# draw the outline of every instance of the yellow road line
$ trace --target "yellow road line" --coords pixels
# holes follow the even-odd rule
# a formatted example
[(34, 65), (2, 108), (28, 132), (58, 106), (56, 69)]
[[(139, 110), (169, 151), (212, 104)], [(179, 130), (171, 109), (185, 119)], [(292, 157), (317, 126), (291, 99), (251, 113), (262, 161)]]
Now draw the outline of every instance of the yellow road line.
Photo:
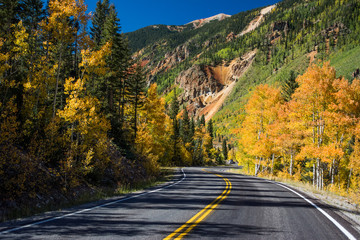
[[(218, 174), (213, 173), (205, 170), (203, 168), (203, 171), (214, 174), (215, 175), (219, 177), (223, 178), (226, 184), (226, 187), (222, 194), (217, 197), (214, 201), (209, 204), (203, 209), (198, 213), (195, 215), (184, 224), (172, 233), (165, 238), (164, 239), (164, 240), (175, 239), (181, 239), (185, 236), (202, 221), (224, 200), (227, 197), (231, 190), (232, 186), (230, 181), (226, 178)], [(179, 235), (176, 237), (174, 236)]]

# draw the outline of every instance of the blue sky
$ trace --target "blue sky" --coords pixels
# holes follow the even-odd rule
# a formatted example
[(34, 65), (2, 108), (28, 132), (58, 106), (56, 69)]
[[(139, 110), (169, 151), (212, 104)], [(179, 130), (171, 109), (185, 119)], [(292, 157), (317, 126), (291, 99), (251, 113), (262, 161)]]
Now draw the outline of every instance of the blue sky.
[[(110, 2), (115, 4), (120, 20), (123, 32), (131, 32), (143, 27), (156, 24), (177, 25), (182, 25), (197, 19), (206, 18), (215, 15), (219, 13), (223, 13), (232, 15), (244, 11), (273, 4), (280, 1), (278, 0), (209, 0), (205, 1), (201, 0), (184, 0), (180, 1), (168, 0), (139, 0), (135, 1), (123, 0), (110, 0)], [(88, 6), (88, 11), (95, 11), (97, 0), (84, 0)]]

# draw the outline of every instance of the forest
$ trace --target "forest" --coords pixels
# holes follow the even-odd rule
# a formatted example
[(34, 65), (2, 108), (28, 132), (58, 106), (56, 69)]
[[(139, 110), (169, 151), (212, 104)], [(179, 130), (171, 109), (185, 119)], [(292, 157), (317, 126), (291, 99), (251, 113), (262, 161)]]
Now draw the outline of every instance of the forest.
[[(157, 32), (152, 26), (129, 34), (123, 34), (115, 6), (107, 0), (99, 0), (94, 14), (88, 14), (85, 0), (51, 0), (46, 4), (41, 0), (5, 0), (1, 2), (0, 19), (0, 183), (0, 221), (8, 219), (14, 209), (23, 209), (51, 197), (53, 202), (42, 202), (41, 206), (78, 197), (81, 192), (90, 192), (98, 188), (117, 189), (155, 182), (161, 178), (162, 167), (220, 165), (227, 159), (236, 159), (248, 174), (287, 178), (312, 184), (318, 189), (330, 189), (351, 197), (358, 202), (360, 173), (360, 137), (359, 80), (350, 75), (359, 65), (360, 2), (354, 0), (325, 0), (311, 1), (285, 0), (280, 2), (256, 30), (230, 41), (226, 39), (229, 33), (239, 34), (259, 13), (259, 9), (243, 12), (221, 21), (215, 21), (195, 30), (189, 26), (182, 32), (173, 32), (161, 24)], [(185, 103), (181, 104), (178, 96), (183, 90), (174, 85), (175, 76), (194, 65), (209, 66), (224, 64), (256, 48), (257, 54), (252, 66), (237, 82), (233, 91), (214, 118), (205, 123), (205, 116), (190, 116)], [(168, 69), (158, 72), (147, 82), (149, 71), (140, 60), (147, 59), (154, 67), (170, 50), (188, 43), (189, 56)], [(132, 54), (142, 48), (142, 52), (136, 59)], [(315, 54), (314, 61), (309, 63), (309, 54)]]
[[(31, 204), (42, 198), (57, 195), (68, 197), (76, 196), (80, 190), (103, 186), (116, 188), (135, 185), (142, 182), (155, 181), (160, 175), (160, 166), (193, 165), (213, 164), (223, 159), (222, 154), (213, 148), (213, 131), (211, 122), (206, 124), (204, 118), (195, 120), (179, 107), (176, 92), (170, 104), (165, 104), (165, 100), (158, 95), (156, 83), (148, 86), (145, 80), (142, 66), (132, 59), (127, 40), (121, 32), (121, 28), (115, 7), (106, 0), (98, 2), (93, 16), (86, 13), (87, 8), (84, 0), (51, 0), (45, 7), (42, 0), (3, 1), (0, 16), (0, 126), (0, 207), (2, 220), (6, 219), (9, 210)], [(88, 27), (89, 21), (92, 21), (92, 27)]]
[(326, 62), (324, 63), (310, 66), (303, 75), (286, 81), (282, 88), (272, 87), (266, 84), (258, 85), (252, 93), (245, 107), (244, 119), (239, 132), (240, 136), (238, 158), (248, 172), (252, 171), (257, 176), (267, 176), (276, 175), (282, 177), (310, 183), (318, 189), (328, 189), (348, 194), (357, 202), (359, 202), (360, 158), (359, 151), (360, 103), (360, 80), (355, 79), (351, 82), (342, 77), (337, 78), (335, 69)]

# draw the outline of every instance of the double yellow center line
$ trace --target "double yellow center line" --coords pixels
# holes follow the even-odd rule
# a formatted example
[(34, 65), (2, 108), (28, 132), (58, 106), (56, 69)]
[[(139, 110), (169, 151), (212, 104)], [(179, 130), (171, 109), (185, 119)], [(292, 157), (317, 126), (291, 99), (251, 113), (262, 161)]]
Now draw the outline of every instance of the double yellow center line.
[(213, 173), (205, 170), (203, 168), (203, 171), (214, 174), (215, 175), (222, 178), (226, 183), (226, 187), (222, 194), (217, 197), (213, 202), (209, 204), (203, 209), (184, 224), (172, 233), (165, 238), (164, 239), (164, 240), (175, 239), (181, 239), (185, 236), (202, 221), (224, 200), (229, 194), (231, 190), (232, 186), (230, 181), (226, 178), (218, 174)]

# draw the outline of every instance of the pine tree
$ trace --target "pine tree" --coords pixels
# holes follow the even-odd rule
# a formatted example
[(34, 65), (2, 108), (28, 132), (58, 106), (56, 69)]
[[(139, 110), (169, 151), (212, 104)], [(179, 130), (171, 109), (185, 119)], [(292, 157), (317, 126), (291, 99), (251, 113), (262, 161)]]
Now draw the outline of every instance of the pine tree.
[(170, 111), (169, 115), (172, 120), (176, 119), (179, 112), (179, 100), (178, 102), (176, 87), (174, 90), (174, 93), (171, 104)]
[(195, 132), (195, 122), (193, 117), (191, 118), (190, 127), (190, 139), (193, 139)]
[(45, 13), (43, 1), (39, 0), (21, 0), (18, 5), (19, 9), (19, 16), (28, 32), (30, 33), (30, 31), (38, 29), (38, 23), (42, 21), (45, 17)]
[(128, 82), (128, 96), (129, 102), (132, 107), (132, 111), (131, 123), (134, 133), (134, 139), (136, 139), (137, 133), (137, 128), (138, 114), (139, 110), (143, 107), (145, 100), (145, 95), (146, 81), (142, 68), (138, 63), (134, 69), (134, 71), (131, 75)]
[[(106, 60), (109, 70), (106, 74), (97, 76), (95, 76), (90, 84), (90, 88), (93, 95), (99, 99), (106, 116), (110, 121), (112, 126), (111, 128), (110, 135), (114, 140), (117, 145), (125, 147), (126, 143), (125, 124), (125, 119), (131, 119), (125, 117), (125, 109), (130, 95), (133, 95), (134, 90), (130, 90), (131, 86), (129, 84), (130, 78), (128, 69), (131, 65), (131, 55), (128, 48), (128, 44), (121, 33), (121, 28), (115, 7), (113, 4), (110, 7), (107, 0), (102, 3), (99, 1), (96, 13), (94, 19), (95, 23), (91, 33), (96, 45), (99, 47), (107, 43), (107, 42), (111, 43), (111, 53)], [(132, 121), (132, 127), (134, 130), (134, 125)]]
[(211, 138), (214, 138), (213, 123), (212, 119), (210, 119), (208, 123), (207, 129), (209, 134)]
[(171, 103), (170, 112), (170, 118), (172, 119), (173, 125), (172, 141), (173, 147), (173, 153), (172, 160), (173, 164), (178, 165), (181, 163), (180, 150), (180, 145), (179, 147), (180, 139), (180, 131), (179, 122), (177, 118), (177, 116), (179, 112), (179, 103), (177, 97), (176, 88), (174, 91), (174, 95)]
[(225, 160), (229, 159), (228, 158), (228, 152), (227, 143), (226, 139), (223, 139), (222, 146), (222, 152)]
[(200, 125), (204, 126), (205, 128), (205, 118), (203, 114), (200, 119)]
[(180, 132), (182, 139), (184, 143), (184, 144), (192, 142), (191, 141), (191, 124), (187, 109), (185, 107), (181, 127), (181, 132)]
[(282, 92), (281, 92), (283, 97), (287, 102), (291, 100), (291, 97), (292, 95), (299, 86), (297, 82), (296, 81), (296, 73), (292, 70), (291, 69), (289, 78), (286, 79), (282, 86)]
[(105, 1), (98, 0), (94, 15), (92, 21), (91, 34), (90, 32), (91, 36), (95, 44), (96, 49), (97, 48), (101, 46), (103, 42), (104, 28), (105, 23), (110, 11), (109, 4), (108, 0), (103, 0)]

